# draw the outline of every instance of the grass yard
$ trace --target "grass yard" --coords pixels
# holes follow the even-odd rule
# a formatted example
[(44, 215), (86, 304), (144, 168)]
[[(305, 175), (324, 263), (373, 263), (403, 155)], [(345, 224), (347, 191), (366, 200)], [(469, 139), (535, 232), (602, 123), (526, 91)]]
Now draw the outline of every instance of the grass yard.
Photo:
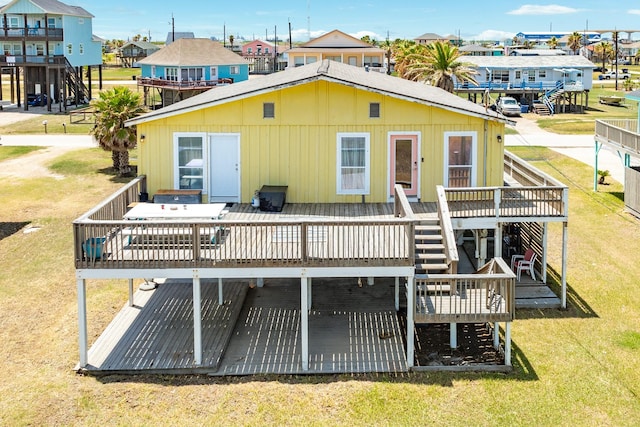
[[(570, 186), (570, 214), (568, 279), (570, 308), (566, 310), (520, 310), (512, 328), (515, 371), (511, 374), (416, 373), (401, 375), (272, 376), (217, 378), (202, 376), (110, 376), (99, 378), (76, 375), (72, 370), (78, 359), (76, 289), (72, 250), (72, 221), (122, 185), (110, 172), (110, 154), (97, 149), (74, 151), (63, 156), (50, 165), (65, 179), (6, 179), (1, 189), (3, 229), (12, 232), (26, 226), (41, 228), (33, 233), (16, 232), (0, 239), (0, 342), (0, 370), (4, 373), (0, 386), (0, 425), (304, 425), (436, 425), (634, 426), (640, 418), (640, 268), (640, 222), (623, 212), (619, 184), (611, 184), (598, 193), (591, 192), (592, 168), (546, 149), (527, 147), (512, 150)], [(92, 343), (127, 300), (127, 281), (92, 281), (88, 282), (89, 338)], [(551, 268), (560, 271), (560, 227), (551, 227), (549, 260)]]

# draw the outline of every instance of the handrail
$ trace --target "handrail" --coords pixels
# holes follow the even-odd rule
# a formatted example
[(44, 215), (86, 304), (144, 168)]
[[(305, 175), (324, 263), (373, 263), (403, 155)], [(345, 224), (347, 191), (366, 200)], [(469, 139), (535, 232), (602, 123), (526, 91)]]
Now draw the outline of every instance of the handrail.
[(456, 274), (459, 260), (455, 235), (452, 224), (444, 187), (440, 185), (436, 186), (438, 214), (443, 239), (444, 251), (446, 258), (446, 262), (449, 267), (449, 274)]
[(402, 218), (413, 218), (414, 214), (403, 188), (401, 184), (395, 184), (394, 189), (394, 216)]
[(416, 275), (416, 295), (415, 318), (416, 322), (436, 323), (455, 322), (512, 321), (515, 317), (515, 275), (503, 259), (495, 257), (490, 263), (489, 272), (476, 274), (440, 274)]
[(565, 187), (565, 185), (550, 175), (536, 168), (516, 155), (506, 150), (504, 152), (504, 173), (513, 178), (521, 185), (528, 186), (538, 186)]
[(121, 219), (127, 211), (130, 204), (139, 201), (140, 193), (146, 193), (146, 175), (140, 175), (119, 189), (114, 193), (105, 199), (93, 208), (76, 219), (73, 223), (78, 223), (90, 220), (112, 220)]
[(595, 135), (596, 139), (605, 141), (609, 143), (615, 143), (632, 154), (640, 155), (640, 132), (637, 119), (609, 119), (603, 120), (597, 119), (595, 125)]

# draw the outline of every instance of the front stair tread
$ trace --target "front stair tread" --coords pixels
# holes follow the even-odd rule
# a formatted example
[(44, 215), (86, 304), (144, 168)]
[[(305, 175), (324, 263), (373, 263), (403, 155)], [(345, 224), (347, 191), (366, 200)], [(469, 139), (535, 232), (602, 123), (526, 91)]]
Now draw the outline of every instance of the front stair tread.
[(425, 241), (442, 241), (442, 236), (438, 234), (431, 234), (429, 235), (415, 235), (415, 239), (416, 241), (420, 240)]
[(427, 244), (416, 244), (416, 249), (421, 250), (432, 250), (443, 251), (445, 248), (444, 244), (438, 243), (429, 243)]
[(418, 260), (444, 260), (446, 259), (446, 255), (442, 253), (416, 253), (414, 257)]
[(435, 270), (442, 271), (447, 271), (449, 267), (447, 264), (443, 263), (418, 263), (414, 266), (418, 269), (429, 271), (433, 271)]
[(438, 225), (431, 225), (419, 224), (415, 226), (415, 230), (418, 231), (431, 231), (440, 233), (441, 229), (442, 228)]

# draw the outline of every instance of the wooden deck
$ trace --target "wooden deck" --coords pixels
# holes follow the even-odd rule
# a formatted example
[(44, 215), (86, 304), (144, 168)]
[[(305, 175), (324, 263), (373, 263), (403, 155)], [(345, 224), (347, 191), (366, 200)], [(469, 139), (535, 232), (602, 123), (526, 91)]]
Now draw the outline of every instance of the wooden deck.
[(352, 373), (363, 372), (404, 372), (408, 370), (402, 333), (394, 306), (393, 280), (378, 279), (373, 286), (359, 285), (356, 279), (315, 280), (313, 287), (313, 307), (309, 315), (310, 357), (309, 371), (303, 371), (300, 362), (300, 280), (267, 279), (263, 288), (250, 288), (247, 281), (224, 282), (224, 306), (217, 305), (217, 286), (211, 281), (202, 280), (203, 322), (203, 365), (193, 366), (193, 311), (190, 281), (170, 280), (151, 291), (138, 291), (135, 296), (135, 307), (125, 306), (90, 349), (87, 371), (94, 374), (116, 373), (206, 373), (214, 375)]

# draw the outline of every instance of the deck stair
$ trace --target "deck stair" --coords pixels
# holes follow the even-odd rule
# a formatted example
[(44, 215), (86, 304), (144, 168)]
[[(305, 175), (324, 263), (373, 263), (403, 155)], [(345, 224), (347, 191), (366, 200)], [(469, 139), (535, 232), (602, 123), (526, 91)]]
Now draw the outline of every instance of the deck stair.
[(415, 226), (415, 260), (416, 274), (435, 274), (446, 273), (449, 267), (446, 261), (446, 256), (444, 252), (445, 247), (443, 243), (442, 229), (437, 218), (428, 220), (423, 220)]
[(65, 58), (66, 79), (66, 83), (69, 93), (68, 99), (75, 105), (89, 103), (89, 90), (82, 78), (81, 72), (77, 69)]

